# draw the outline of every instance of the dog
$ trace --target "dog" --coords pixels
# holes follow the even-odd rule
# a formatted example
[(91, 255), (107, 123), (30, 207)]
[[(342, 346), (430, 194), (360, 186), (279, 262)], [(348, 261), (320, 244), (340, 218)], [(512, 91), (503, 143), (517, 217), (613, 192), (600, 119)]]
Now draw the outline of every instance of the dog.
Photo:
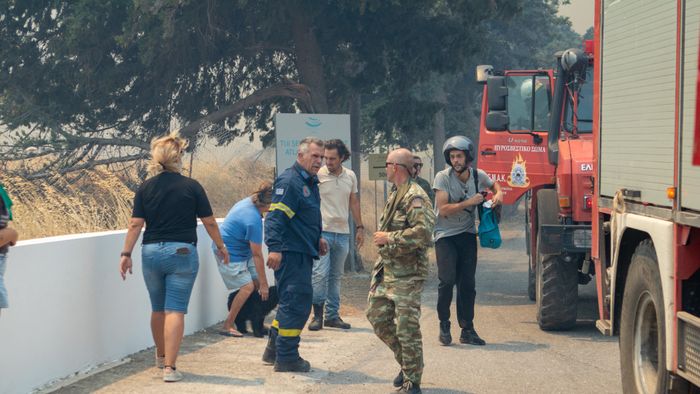
[[(255, 291), (250, 295), (237, 315), (235, 322), (236, 328), (240, 333), (245, 334), (249, 332), (247, 328), (247, 321), (251, 321), (251, 326), (254, 336), (259, 338), (263, 337), (267, 334), (269, 329), (263, 325), (266, 317), (272, 310), (276, 308), (279, 301), (276, 286), (271, 286), (269, 289), (269, 295), (266, 301), (262, 300), (259, 293)], [(227, 310), (229, 310), (233, 300), (238, 293), (238, 290), (229, 294), (227, 302)]]

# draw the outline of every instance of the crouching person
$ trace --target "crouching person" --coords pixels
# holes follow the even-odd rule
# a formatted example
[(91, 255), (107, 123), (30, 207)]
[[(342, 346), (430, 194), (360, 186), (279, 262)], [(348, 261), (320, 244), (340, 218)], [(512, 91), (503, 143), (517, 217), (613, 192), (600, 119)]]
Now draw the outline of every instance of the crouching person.
[[(242, 337), (243, 333), (233, 327), (239, 312), (256, 288), (262, 300), (267, 301), (269, 294), (269, 288), (266, 278), (262, 251), (263, 233), (263, 225), (262, 218), (269, 210), (272, 198), (272, 186), (270, 182), (263, 182), (252, 195), (236, 203), (230, 210), (221, 226), (222, 239), (229, 253), (231, 263), (226, 265), (219, 261), (218, 268), (224, 282), (233, 297), (229, 297), (229, 312), (223, 326), (222, 335), (233, 337)], [(211, 245), (218, 260), (216, 245)]]

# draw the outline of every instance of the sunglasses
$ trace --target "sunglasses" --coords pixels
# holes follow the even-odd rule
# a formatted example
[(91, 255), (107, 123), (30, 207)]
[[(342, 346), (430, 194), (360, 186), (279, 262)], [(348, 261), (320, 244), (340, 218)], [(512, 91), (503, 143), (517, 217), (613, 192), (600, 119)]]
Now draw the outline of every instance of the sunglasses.
[(389, 165), (400, 166), (408, 170), (408, 167), (405, 165), (400, 163), (390, 162), (386, 162), (385, 165), (385, 167), (388, 167)]

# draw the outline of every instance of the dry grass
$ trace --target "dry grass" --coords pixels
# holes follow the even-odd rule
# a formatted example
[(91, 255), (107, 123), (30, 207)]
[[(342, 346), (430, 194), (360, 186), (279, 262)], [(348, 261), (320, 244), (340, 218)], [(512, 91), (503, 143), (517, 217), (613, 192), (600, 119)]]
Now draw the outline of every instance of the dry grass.
[(13, 212), (14, 216), (13, 226), (18, 230), (22, 239), (38, 238), (59, 235), (118, 229), (126, 227), (131, 211), (133, 194), (118, 177), (104, 170), (85, 171), (85, 173), (72, 182), (68, 182), (64, 177), (50, 183), (44, 180), (30, 181), (18, 177), (0, 176), (0, 180), (7, 188), (14, 202)]
[[(127, 186), (120, 177), (104, 169), (99, 169), (73, 175), (70, 181), (66, 178), (61, 178), (50, 183), (45, 180), (29, 181), (22, 178), (0, 174), (0, 182), (5, 184), (14, 202), (14, 226), (20, 233), (22, 240), (59, 235), (121, 229), (126, 228), (131, 213), (134, 193)], [(237, 159), (225, 164), (200, 160), (194, 162), (192, 176), (202, 184), (207, 193), (216, 217), (224, 217), (233, 204), (252, 193), (263, 180), (273, 181), (273, 165), (264, 160)], [(362, 180), (361, 187), (362, 215), (365, 226), (365, 245), (359, 250), (366, 269), (371, 266), (378, 255), (372, 241), (372, 235), (376, 229), (375, 203), (380, 216), (384, 204), (382, 183), (378, 184), (376, 199), (374, 181)]]
[(198, 161), (193, 166), (192, 177), (201, 183), (205, 190), (209, 199), (216, 217), (224, 217), (236, 202), (252, 194), (263, 181), (274, 182), (273, 167), (269, 164), (262, 161), (256, 161), (243, 159), (234, 161), (227, 165), (223, 166), (219, 163)]

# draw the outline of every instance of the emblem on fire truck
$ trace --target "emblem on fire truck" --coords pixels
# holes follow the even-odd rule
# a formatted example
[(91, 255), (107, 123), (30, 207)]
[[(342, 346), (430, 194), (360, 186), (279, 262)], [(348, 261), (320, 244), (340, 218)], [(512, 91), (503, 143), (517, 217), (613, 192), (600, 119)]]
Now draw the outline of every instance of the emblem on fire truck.
[(507, 178), (507, 184), (512, 187), (527, 188), (531, 182), (527, 176), (525, 161), (519, 153), (514, 159), (510, 174)]

